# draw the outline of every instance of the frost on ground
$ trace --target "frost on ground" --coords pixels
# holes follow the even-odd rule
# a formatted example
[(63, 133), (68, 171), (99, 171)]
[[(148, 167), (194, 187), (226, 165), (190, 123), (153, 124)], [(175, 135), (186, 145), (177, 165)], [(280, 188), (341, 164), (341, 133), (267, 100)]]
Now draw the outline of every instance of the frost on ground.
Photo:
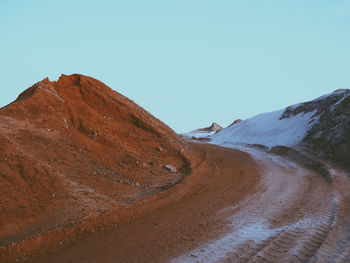
[(176, 259), (171, 262), (175, 263), (194, 262), (194, 263), (199, 262), (207, 263), (215, 262), (219, 260), (224, 257), (226, 253), (234, 252), (235, 247), (246, 240), (254, 240), (260, 242), (279, 232), (279, 229), (269, 229), (265, 222), (258, 222), (243, 226), (241, 229), (236, 232), (233, 232), (219, 239), (214, 241), (203, 247), (183, 256)]
[[(233, 208), (240, 210), (227, 220), (231, 231), (218, 239), (210, 242), (192, 251), (173, 260), (172, 263), (213, 262), (220, 262), (228, 256), (239, 252), (242, 246), (247, 245), (247, 242), (257, 246), (267, 240), (276, 236), (282, 232), (295, 229), (308, 229), (315, 221), (311, 214), (295, 220), (293, 219), (288, 223), (278, 227), (272, 225), (273, 220), (278, 217), (279, 213), (298, 202), (301, 195), (301, 190), (307, 181), (308, 171), (294, 163), (280, 157), (271, 155), (261, 150), (249, 147), (242, 144), (231, 144), (220, 145), (228, 147), (235, 148), (250, 153), (262, 166), (264, 172), (259, 191)], [(289, 184), (288, 188), (284, 187)]]
[[(267, 147), (286, 146), (301, 150), (308, 138), (310, 147), (319, 151), (319, 138), (323, 136), (327, 147), (336, 145), (341, 149), (339, 141), (347, 139), (343, 131), (347, 131), (349, 126), (346, 118), (349, 107), (350, 90), (338, 90), (334, 92), (308, 102), (293, 105), (283, 110), (261, 114), (228, 127), (210, 137), (210, 143), (243, 151), (248, 153), (262, 166), (262, 179), (257, 191), (234, 207), (225, 209), (218, 217), (226, 219), (229, 227), (228, 232), (218, 238), (200, 246), (189, 252), (174, 259), (173, 263), (213, 262), (350, 262), (350, 225), (348, 220), (350, 213), (350, 190), (348, 174), (338, 170), (327, 167), (333, 180), (331, 184), (327, 181), (316, 171), (302, 167), (297, 163), (277, 155), (270, 154), (260, 149), (265, 147), (253, 147), (258, 145)], [(340, 154), (346, 155), (347, 151), (343, 150)]]
[(227, 257), (225, 256), (237, 252), (240, 245), (247, 242), (252, 243), (259, 244), (280, 233), (284, 230), (299, 228), (300, 229), (308, 229), (311, 225), (312, 220), (303, 219), (293, 224), (277, 228), (271, 228), (267, 222), (261, 221), (255, 223), (247, 224), (238, 230), (228, 234), (202, 247), (176, 259), (172, 260), (172, 263), (208, 263), (219, 262)]

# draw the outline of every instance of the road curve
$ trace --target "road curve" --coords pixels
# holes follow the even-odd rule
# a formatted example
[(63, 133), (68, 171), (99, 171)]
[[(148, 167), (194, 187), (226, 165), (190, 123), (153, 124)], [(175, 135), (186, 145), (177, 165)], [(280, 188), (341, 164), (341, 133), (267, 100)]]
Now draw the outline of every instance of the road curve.
[(350, 182), (345, 172), (329, 167), (332, 179), (331, 183), (315, 172), (302, 167), (298, 164), (284, 158), (270, 154), (258, 149), (232, 145), (252, 155), (260, 164), (263, 168), (263, 177), (261, 181), (260, 190), (249, 197), (234, 208), (236, 213), (226, 219), (232, 230), (224, 235), (219, 239), (214, 240), (192, 251), (173, 260), (172, 263), (211, 262), (328, 262), (350, 262)]
[(145, 212), (126, 224), (80, 241), (60, 250), (52, 252), (37, 261), (57, 263), (66, 262), (102, 263), (131, 262), (170, 262), (174, 263), (241, 262), (350, 262), (350, 182), (345, 172), (329, 166), (332, 182), (327, 181), (319, 174), (285, 158), (267, 153), (256, 148), (242, 147), (236, 150), (205, 144), (194, 144), (203, 154), (203, 160), (191, 176), (169, 191), (158, 200), (152, 201), (152, 205)]

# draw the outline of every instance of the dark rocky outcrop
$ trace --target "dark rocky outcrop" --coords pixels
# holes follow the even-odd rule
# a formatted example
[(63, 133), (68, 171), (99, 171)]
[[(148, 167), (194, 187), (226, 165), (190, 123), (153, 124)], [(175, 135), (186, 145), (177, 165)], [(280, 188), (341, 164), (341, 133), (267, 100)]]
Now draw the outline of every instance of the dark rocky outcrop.
[(333, 96), (331, 96), (325, 100), (323, 105), (327, 105), (327, 107), (323, 107), (319, 109), (320, 115), (319, 120), (308, 133), (301, 143), (301, 146), (307, 150), (320, 158), (328, 160), (349, 171), (350, 171), (350, 99), (350, 90), (343, 90), (338, 92)]

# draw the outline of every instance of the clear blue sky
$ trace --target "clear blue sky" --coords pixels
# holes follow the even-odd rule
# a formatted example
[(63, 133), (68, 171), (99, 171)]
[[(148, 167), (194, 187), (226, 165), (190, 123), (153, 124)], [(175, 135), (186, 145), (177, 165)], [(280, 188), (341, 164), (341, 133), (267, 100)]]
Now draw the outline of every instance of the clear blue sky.
[(100, 1), (1, 0), (0, 5), (0, 107), (14, 100), (21, 91), (47, 76), (54, 81), (61, 74), (79, 73), (95, 77), (135, 101), (178, 132), (182, 132), (209, 125), (213, 120), (226, 126), (237, 118), (247, 118), (258, 113), (275, 110), (299, 102), (311, 99), (340, 88), (350, 88), (350, 0), (291, 0), (287, 1), (267, 0), (148, 0)]

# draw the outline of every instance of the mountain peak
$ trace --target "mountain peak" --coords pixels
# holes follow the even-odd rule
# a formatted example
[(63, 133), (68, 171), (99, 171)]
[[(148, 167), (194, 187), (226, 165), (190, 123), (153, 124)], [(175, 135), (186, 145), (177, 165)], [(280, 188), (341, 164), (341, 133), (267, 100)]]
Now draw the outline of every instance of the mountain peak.
[[(5, 222), (26, 226), (32, 217), (42, 218), (48, 208), (52, 209), (73, 203), (87, 215), (102, 213), (112, 206), (137, 202), (172, 186), (190, 172), (190, 158), (196, 155), (179, 136), (166, 125), (129, 99), (111, 89), (100, 81), (78, 74), (68, 76), (63, 75), (55, 82), (46, 78), (27, 89), (11, 104), (0, 109), (0, 142), (1, 154), (12, 161), (0, 162), (0, 184), (9, 186), (7, 191), (0, 193), (0, 200), (12, 200), (3, 205), (0, 217), (0, 236), (7, 232)], [(99, 200), (93, 203), (82, 194), (81, 188), (87, 189), (92, 200)], [(163, 165), (170, 165), (176, 169), (176, 173), (167, 172)], [(16, 213), (21, 206), (29, 207), (18, 218)], [(76, 220), (78, 216), (66, 214), (64, 220)], [(13, 229), (5, 235), (14, 236), (16, 229), (9, 225), (7, 229)], [(69, 193), (74, 193), (74, 200)]]
[(206, 128), (199, 129), (197, 130), (208, 131), (215, 132), (219, 131), (223, 129), (223, 127), (218, 124), (214, 122), (210, 125), (210, 126)]

